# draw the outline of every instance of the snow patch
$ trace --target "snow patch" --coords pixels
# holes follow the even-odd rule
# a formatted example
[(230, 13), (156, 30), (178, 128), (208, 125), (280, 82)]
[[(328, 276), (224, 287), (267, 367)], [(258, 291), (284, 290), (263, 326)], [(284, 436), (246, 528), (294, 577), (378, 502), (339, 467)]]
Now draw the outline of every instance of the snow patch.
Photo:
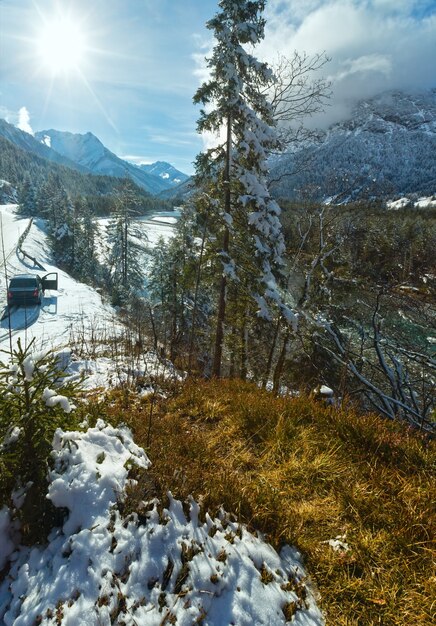
[(168, 508), (162, 508), (156, 500), (144, 505), (140, 514), (131, 513), (123, 517), (119, 504), (126, 498), (126, 487), (136, 485), (129, 477), (129, 467), (136, 466), (146, 469), (150, 462), (126, 428), (114, 428), (99, 420), (96, 426), (85, 432), (56, 431), (54, 443), (54, 469), (51, 473), (48, 495), (56, 507), (65, 507), (68, 511), (63, 527), (52, 529), (47, 546), (15, 549), (10, 535), (13, 530), (9, 510), (0, 510), (0, 565), (10, 563), (7, 575), (0, 584), (0, 621), (7, 626), (53, 625), (54, 621), (63, 626), (94, 626), (116, 622), (131, 626), (176, 623), (182, 626), (189, 626), (200, 621), (211, 626), (234, 623), (239, 626), (286, 625), (284, 609), (288, 606), (296, 609), (291, 622), (297, 626), (321, 626), (324, 621), (306, 581), (299, 554), (288, 546), (279, 554), (260, 538), (230, 519), (223, 511), (215, 520), (206, 514), (200, 522), (198, 504), (191, 499), (188, 510), (168, 493)]

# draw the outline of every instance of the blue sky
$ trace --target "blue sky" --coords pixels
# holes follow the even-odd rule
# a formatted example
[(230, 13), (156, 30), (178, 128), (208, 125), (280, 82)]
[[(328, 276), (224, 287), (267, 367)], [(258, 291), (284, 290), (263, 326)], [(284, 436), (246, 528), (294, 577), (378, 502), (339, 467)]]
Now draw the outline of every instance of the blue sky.
[[(34, 131), (51, 128), (83, 133), (91, 130), (110, 149), (120, 156), (143, 162), (167, 160), (186, 173), (192, 173), (192, 162), (204, 143), (196, 133), (197, 110), (192, 103), (192, 97), (199, 83), (199, 71), (211, 42), (205, 23), (218, 10), (217, 0), (0, 0), (0, 116), (18, 124), (20, 108), (22, 118)], [(385, 89), (436, 87), (436, 0), (268, 0), (266, 9), (267, 25), (266, 38), (258, 54), (268, 60), (274, 60), (278, 52), (289, 55), (296, 49), (310, 53), (325, 51), (332, 59), (323, 72), (332, 80), (335, 95), (327, 112), (317, 123), (324, 125), (346, 116), (354, 99), (372, 95)], [(58, 17), (67, 17), (75, 26), (82, 40), (82, 53), (76, 68), (54, 69), (42, 61), (40, 50), (45, 30)]]

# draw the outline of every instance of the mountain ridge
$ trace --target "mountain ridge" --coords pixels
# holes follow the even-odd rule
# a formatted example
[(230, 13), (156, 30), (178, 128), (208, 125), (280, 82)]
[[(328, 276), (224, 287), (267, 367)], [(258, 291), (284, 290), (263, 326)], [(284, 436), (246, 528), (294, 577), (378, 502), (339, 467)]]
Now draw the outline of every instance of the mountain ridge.
[(33, 135), (18, 128), (4, 120), (0, 118), (0, 136), (19, 148), (50, 162), (76, 170), (82, 173), (119, 178), (129, 177), (134, 183), (147, 192), (156, 195), (175, 187), (190, 177), (181, 172), (168, 163), (161, 161), (148, 165), (140, 166), (132, 163), (119, 157), (112, 152), (91, 132), (82, 134), (65, 131), (60, 131), (53, 129), (38, 131)]
[(426, 92), (408, 93), (401, 91), (388, 91), (369, 99), (357, 102), (349, 118), (331, 125), (323, 134), (319, 143), (312, 143), (275, 159), (271, 166), (272, 189), (275, 196), (291, 199), (306, 196), (316, 200), (331, 198), (340, 202), (379, 196), (386, 197), (410, 193), (433, 194), (436, 188), (436, 88)]
[(162, 178), (142, 170), (135, 165), (122, 159), (109, 150), (93, 133), (89, 132), (82, 134), (49, 129), (36, 132), (35, 137), (42, 143), (49, 142), (52, 149), (83, 167), (87, 168), (92, 173), (120, 177), (130, 177), (138, 186), (155, 195), (169, 187)]
[(71, 160), (57, 152), (45, 143), (42, 143), (31, 134), (16, 127), (0, 117), (0, 135), (18, 147), (32, 153), (49, 161), (72, 168), (79, 170), (83, 173), (88, 172), (87, 168), (75, 163)]
[(180, 184), (189, 179), (189, 176), (185, 174), (167, 162), (163, 161), (157, 161), (150, 164), (142, 164), (138, 165), (139, 168), (155, 176), (158, 176), (164, 180), (170, 185), (175, 186)]

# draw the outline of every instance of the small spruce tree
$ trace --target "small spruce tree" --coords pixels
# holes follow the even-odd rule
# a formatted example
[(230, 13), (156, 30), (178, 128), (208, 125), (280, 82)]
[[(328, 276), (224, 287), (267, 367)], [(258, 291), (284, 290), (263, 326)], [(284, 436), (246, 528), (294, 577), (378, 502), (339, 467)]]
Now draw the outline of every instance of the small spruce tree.
[(17, 513), (22, 523), (22, 532), (26, 538), (42, 540), (46, 528), (44, 523), (53, 512), (49, 502), (46, 498), (47, 481), (53, 438), (56, 429), (77, 427), (74, 400), (77, 396), (80, 383), (65, 382), (65, 375), (58, 357), (52, 353), (43, 353), (39, 354), (34, 351), (34, 340), (24, 350), (19, 339), (8, 362), (0, 362), (0, 504), (10, 504), (13, 492), (23, 494), (23, 504), (17, 507)]

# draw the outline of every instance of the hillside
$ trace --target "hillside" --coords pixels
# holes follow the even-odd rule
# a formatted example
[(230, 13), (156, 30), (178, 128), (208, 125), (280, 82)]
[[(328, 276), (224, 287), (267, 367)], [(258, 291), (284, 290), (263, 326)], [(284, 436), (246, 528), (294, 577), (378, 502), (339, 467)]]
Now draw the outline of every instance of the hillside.
[[(23, 1), (0, 3), (0, 29), (5, 50), (0, 73), (1, 113), (28, 134), (2, 121), (0, 135), (0, 626), (429, 626), (435, 622), (436, 452), (436, 139), (436, 2), (243, 0), (91, 3)], [(190, 178), (170, 164), (192, 171)]]
[(30, 134), (17, 128), (3, 119), (0, 119), (0, 138), (4, 138), (19, 148), (27, 152), (43, 158), (48, 161), (84, 172), (88, 172), (88, 169), (76, 163), (65, 156), (54, 150), (44, 143), (42, 143), (36, 138)]
[(50, 129), (41, 131), (35, 134), (36, 139), (45, 144), (64, 157), (89, 171), (95, 174), (119, 177), (128, 177), (138, 186), (150, 193), (156, 194), (172, 186), (172, 180), (166, 178), (145, 168), (141, 168), (118, 157), (102, 144), (100, 140), (91, 133), (81, 134)]
[[(13, 312), (10, 319), (6, 317), (0, 321), (0, 346), (3, 350), (9, 346), (9, 334), (11, 333), (14, 345), (19, 338), (24, 344), (34, 339), (38, 348), (44, 347), (48, 349), (61, 346), (67, 336), (73, 337), (80, 327), (87, 333), (93, 332), (99, 334), (109, 327), (115, 328), (114, 311), (92, 287), (76, 280), (54, 264), (48, 241), (46, 230), (43, 222), (35, 219), (23, 245), (26, 252), (37, 259), (43, 268), (33, 267), (29, 259), (16, 252), (19, 237), (26, 231), (29, 220), (16, 215), (16, 205), (5, 205), (0, 207), (5, 249), (4, 253), (7, 261), (6, 270), (8, 276), (30, 272), (42, 275), (54, 272), (58, 273), (59, 290), (46, 292), (42, 306), (22, 307)], [(6, 286), (3, 279), (0, 286), (0, 309), (3, 313), (6, 302)]]
[[(104, 622), (128, 625), (172, 623), (188, 626), (206, 620), (218, 624), (224, 615), (240, 626), (285, 624), (291, 621), (296, 626), (322, 626), (324, 621), (305, 572), (300, 553), (287, 545), (276, 551), (264, 538), (222, 510), (212, 516), (191, 498), (188, 503), (156, 492), (148, 458), (125, 425), (115, 428), (108, 423), (110, 406), (115, 407), (114, 400), (106, 401), (106, 393), (121, 383), (130, 396), (130, 383), (136, 379), (142, 390), (136, 399), (147, 398), (152, 379), (172, 382), (183, 379), (169, 363), (165, 363), (151, 350), (140, 356), (132, 373), (132, 353), (128, 350), (130, 328), (124, 327), (98, 293), (52, 265), (43, 223), (33, 223), (24, 241), (24, 247), (44, 265), (42, 272), (59, 272), (59, 290), (46, 293), (41, 307), (27, 307), (11, 311), (10, 318), (2, 321), (1, 345), (12, 350), (0, 367), (0, 621), (5, 624), (29, 620), (45, 626), (73, 623), (78, 626)], [(27, 231), (28, 221), (15, 214), (15, 206), (1, 206), (2, 224), (7, 247), (4, 252), (9, 274), (29, 271), (29, 259), (15, 253), (17, 242)], [(25, 482), (20, 493), (13, 489), (18, 475)], [(141, 501), (136, 502), (135, 487), (142, 490)], [(111, 423), (120, 421), (112, 414)]]
[[(338, 407), (326, 406), (324, 402), (304, 394), (276, 397), (252, 383), (235, 380), (208, 381), (192, 379), (169, 389), (166, 398), (150, 396), (147, 401), (133, 403), (124, 418), (133, 429), (137, 443), (152, 441), (147, 451), (154, 462), (150, 469), (159, 494), (170, 488), (175, 498), (201, 497), (204, 506), (213, 512), (221, 507), (234, 512), (252, 528), (260, 529), (276, 547), (290, 541), (304, 556), (306, 564), (320, 595), (320, 603), (328, 625), (430, 626), (434, 615), (432, 566), (434, 527), (433, 504), (436, 494), (433, 464), (435, 460), (434, 443), (406, 428), (371, 414), (361, 415), (347, 402)], [(122, 392), (110, 396), (115, 403), (108, 411), (114, 418), (124, 405)], [(142, 416), (153, 401), (154, 411), (150, 438)]]
[(0, 176), (15, 187), (19, 187), (26, 175), (30, 177), (35, 187), (45, 184), (50, 175), (56, 176), (67, 191), (74, 196), (78, 194), (89, 195), (103, 195), (112, 193), (121, 183), (121, 179), (107, 176), (97, 176), (81, 172), (74, 168), (67, 167), (46, 159), (28, 150), (19, 148), (13, 143), (3, 137), (0, 137)]
[(349, 119), (335, 124), (324, 133), (319, 143), (295, 149), (293, 153), (275, 159), (270, 172), (271, 188), (276, 196), (290, 199), (304, 197), (316, 200), (332, 197), (337, 202), (376, 197), (386, 197), (413, 193), (430, 196), (436, 190), (436, 88), (427, 92), (416, 94), (400, 92), (387, 92), (368, 100), (361, 101), (355, 106)]

